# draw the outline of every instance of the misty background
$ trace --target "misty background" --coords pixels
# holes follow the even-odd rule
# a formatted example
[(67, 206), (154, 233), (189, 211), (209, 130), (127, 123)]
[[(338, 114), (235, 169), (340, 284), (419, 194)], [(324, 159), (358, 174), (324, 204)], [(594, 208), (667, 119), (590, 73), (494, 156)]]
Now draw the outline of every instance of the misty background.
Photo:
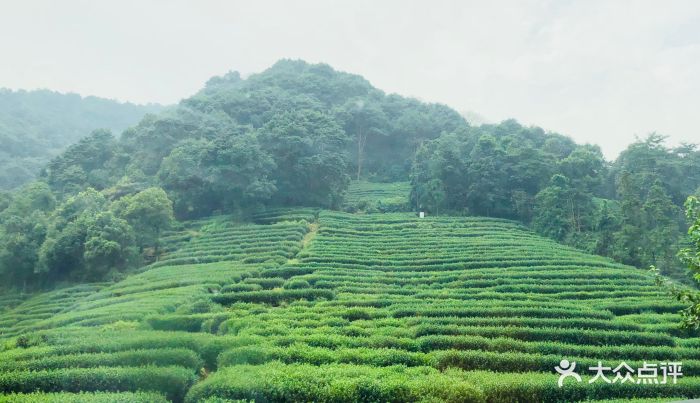
[(513, 118), (573, 137), (576, 141), (599, 144), (610, 160), (637, 136), (655, 131), (670, 137), (670, 144), (698, 141), (700, 80), (700, 3), (692, 1), (428, 1), (332, 1), (107, 1), (0, 1), (0, 87), (15, 89), (44, 88), (133, 102), (172, 104), (196, 92), (208, 78), (236, 69), (244, 75), (264, 70), (280, 58), (298, 58), (313, 62), (324, 62), (340, 70), (362, 75), (378, 88), (427, 101), (446, 103), (477, 123)]

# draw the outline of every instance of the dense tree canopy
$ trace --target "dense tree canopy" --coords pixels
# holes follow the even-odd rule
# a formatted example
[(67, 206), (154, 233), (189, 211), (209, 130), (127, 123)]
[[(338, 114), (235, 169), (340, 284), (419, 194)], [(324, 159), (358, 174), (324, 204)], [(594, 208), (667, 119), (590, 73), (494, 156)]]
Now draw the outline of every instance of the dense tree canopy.
[(622, 262), (640, 267), (657, 265), (664, 274), (688, 282), (687, 270), (676, 260), (674, 251), (680, 242), (684, 223), (681, 211), (683, 200), (700, 186), (700, 154), (692, 144), (674, 148), (665, 147), (663, 136), (653, 134), (629, 146), (616, 161), (609, 163), (605, 161), (599, 148), (591, 145), (577, 145), (566, 137), (553, 133), (547, 133), (536, 127), (526, 128), (513, 121), (506, 121), (498, 125), (487, 125), (457, 130), (426, 142), (416, 152), (411, 173), (413, 202), (417, 208), (431, 211), (510, 218), (529, 223), (540, 233), (591, 252), (613, 257)]
[(682, 202), (700, 187), (700, 153), (693, 144), (669, 149), (660, 135), (654, 134), (629, 146), (616, 161), (606, 162), (597, 146), (576, 144), (569, 137), (510, 121), (471, 127), (458, 113), (448, 107), (381, 92), (360, 76), (339, 72), (326, 65), (283, 59), (267, 70), (243, 79), (236, 71), (210, 79), (201, 91), (158, 115), (147, 115), (137, 124), (119, 133), (104, 129), (83, 132), (80, 139), (45, 165), (39, 181), (10, 194), (0, 193), (0, 274), (13, 285), (105, 278), (159, 257), (159, 235), (176, 219), (192, 219), (226, 212), (244, 218), (257, 209), (274, 206), (340, 207), (350, 178), (375, 181), (411, 181), (411, 207), (437, 214), (462, 214), (508, 218), (522, 221), (539, 232), (562, 242), (641, 267), (654, 264), (679, 280), (688, 278), (672, 252), (682, 243)]
[(138, 122), (145, 114), (158, 112), (163, 108), (157, 105), (142, 106), (93, 97), (82, 97), (76, 94), (62, 94), (46, 90), (28, 91), (13, 91), (6, 89), (0, 89), (0, 165), (0, 189), (14, 189), (33, 179), (50, 159), (57, 155), (69, 145), (77, 141), (95, 129), (102, 128), (118, 132)]
[(264, 72), (245, 79), (234, 73), (211, 79), (199, 93), (185, 100), (175, 109), (147, 117), (115, 139), (106, 131), (96, 131), (50, 163), (44, 176), (56, 193), (69, 195), (90, 187), (119, 195), (155, 186), (164, 188), (174, 202), (177, 217), (186, 218), (210, 215), (213, 211), (234, 212), (262, 204), (337, 207), (351, 176), (379, 180), (401, 180), (407, 177), (413, 155), (422, 142), (439, 137), (441, 133), (467, 128), (467, 124), (461, 116), (446, 106), (423, 103), (395, 95), (386, 95), (373, 87), (362, 77), (336, 71), (326, 65), (311, 65), (301, 61), (283, 60)]
[[(300, 61), (282, 60), (267, 70), (244, 79), (234, 72), (210, 80), (200, 92), (158, 115), (149, 115), (119, 135), (117, 125), (101, 125), (111, 130), (82, 130), (80, 139), (47, 164), (41, 175), (42, 182), (1, 198), (0, 269), (13, 284), (21, 284), (29, 277), (48, 283), (67, 280), (98, 279), (124, 270), (142, 259), (157, 259), (159, 233), (175, 218), (186, 219), (221, 213), (244, 214), (264, 205), (301, 205), (339, 208), (351, 176), (381, 180), (401, 180), (407, 178), (415, 150), (424, 142), (438, 137), (443, 133), (469, 127), (461, 116), (446, 106), (428, 104), (379, 91), (360, 76), (339, 72), (324, 64), (313, 65)], [(40, 190), (52, 199), (45, 200), (34, 194)], [(47, 206), (37, 206), (42, 200)]]

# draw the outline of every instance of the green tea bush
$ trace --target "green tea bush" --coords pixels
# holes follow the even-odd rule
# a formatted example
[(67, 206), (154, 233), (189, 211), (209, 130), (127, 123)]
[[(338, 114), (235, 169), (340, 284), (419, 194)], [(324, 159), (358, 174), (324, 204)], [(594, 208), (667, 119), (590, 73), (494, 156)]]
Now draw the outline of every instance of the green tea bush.
[(231, 314), (223, 312), (222, 313), (206, 314), (178, 315), (156, 315), (148, 317), (144, 320), (155, 330), (170, 330), (175, 331), (198, 332), (208, 329), (211, 330), (214, 323), (220, 323), (229, 318)]
[(364, 320), (368, 320), (372, 319), (372, 314), (368, 311), (363, 309), (357, 308), (353, 308), (345, 311), (340, 314), (341, 317), (349, 321)]
[(477, 385), (485, 395), (488, 402), (496, 403), (517, 402), (541, 402), (546, 403), (584, 401), (608, 398), (622, 398), (629, 399), (658, 397), (659, 398), (681, 397), (685, 398), (696, 396), (700, 393), (700, 378), (694, 377), (684, 377), (678, 380), (678, 384), (653, 385), (653, 384), (620, 383), (610, 384), (603, 382), (588, 383), (588, 377), (583, 377), (582, 383), (568, 382), (561, 388), (557, 387), (557, 374), (519, 373), (499, 374), (486, 371), (465, 372), (457, 370), (448, 370), (446, 373)]
[(282, 278), (271, 278), (246, 278), (244, 281), (245, 284), (255, 284), (259, 285), (264, 289), (271, 289), (283, 286), (286, 281)]
[(85, 393), (46, 393), (36, 392), (34, 393), (16, 393), (4, 395), (0, 395), (0, 403), (166, 403), (170, 401), (164, 396), (160, 394), (149, 392), (131, 392), (109, 393), (105, 392)]
[(263, 346), (245, 346), (226, 351), (219, 355), (218, 360), (218, 368), (235, 365), (245, 364), (258, 365), (273, 360), (274, 356), (271, 352), (271, 348)]
[(263, 289), (262, 285), (258, 284), (242, 283), (238, 283), (236, 284), (230, 284), (225, 286), (221, 288), (221, 293), (238, 292), (259, 291)]
[(34, 371), (13, 371), (0, 373), (0, 392), (5, 393), (13, 392), (30, 393), (35, 391), (52, 392), (64, 391), (68, 392), (91, 391), (155, 391), (163, 394), (170, 400), (181, 400), (186, 392), (195, 380), (195, 376), (191, 370), (179, 367), (106, 368), (99, 367), (86, 369), (80, 368)]
[(23, 350), (15, 349), (0, 353), (0, 359), (24, 360), (42, 358), (48, 356), (87, 353), (100, 353), (154, 349), (184, 349), (194, 351), (203, 359), (207, 368), (215, 368), (218, 355), (224, 351), (236, 347), (260, 343), (262, 338), (252, 337), (244, 337), (216, 336), (204, 333), (169, 332), (163, 331), (125, 331), (121, 330), (109, 331), (97, 331), (77, 328), (71, 331), (63, 331), (51, 334), (48, 338), (51, 345)]
[(223, 367), (244, 364), (258, 365), (271, 361), (279, 361), (290, 364), (297, 363), (305, 363), (317, 365), (336, 363), (359, 364), (377, 366), (388, 366), (397, 365), (416, 366), (429, 365), (430, 361), (429, 357), (422, 353), (410, 352), (398, 349), (378, 348), (343, 348), (333, 349), (318, 347), (312, 347), (300, 344), (295, 344), (287, 347), (255, 346), (241, 347), (224, 352), (219, 357), (219, 367)]
[(306, 289), (295, 289), (291, 290), (271, 290), (255, 292), (247, 292), (220, 294), (212, 297), (214, 301), (225, 305), (237, 302), (241, 302), (264, 303), (276, 305), (286, 301), (291, 301), (301, 299), (311, 300), (320, 299), (333, 299), (335, 295), (332, 291), (328, 290)]
[(80, 368), (108, 366), (136, 367), (143, 366), (178, 366), (198, 371), (203, 365), (203, 361), (196, 353), (190, 350), (169, 348), (169, 349), (138, 350), (109, 353), (91, 353), (59, 355), (44, 357), (31, 360), (9, 361), (0, 362), (0, 371), (35, 370), (69, 368)]
[[(635, 398), (700, 397), (695, 376), (700, 372), (700, 344), (694, 334), (676, 329), (678, 303), (668, 302), (646, 271), (618, 264), (536, 236), (521, 225), (507, 220), (473, 217), (418, 217), (410, 213), (354, 214), (306, 209), (271, 209), (252, 215), (257, 224), (237, 224), (230, 216), (185, 223), (167, 235), (162, 260), (115, 283), (73, 287), (28, 297), (0, 309), (0, 370), (7, 393), (47, 390), (64, 393), (99, 390), (115, 384), (119, 391), (151, 390), (180, 398), (184, 392), (165, 391), (164, 380), (146, 381), (141, 369), (164, 375), (175, 365), (192, 377), (198, 373), (204, 380), (191, 389), (188, 400), (233, 401), (413, 401), (566, 402), (627, 396)], [(558, 389), (553, 368), (565, 357), (583, 366), (626, 362), (636, 368), (646, 362), (682, 361), (684, 377), (677, 386), (573, 384)], [(313, 242), (303, 238), (313, 230)]]
[(283, 286), (286, 289), (304, 289), (309, 288), (311, 287), (308, 281), (301, 279), (291, 279), (287, 281), (286, 281)]
[(240, 399), (274, 402), (291, 401), (340, 402), (382, 401), (403, 402), (433, 401), (452, 402), (484, 402), (485, 398), (478, 388), (456, 378), (446, 376), (430, 368), (415, 368), (393, 367), (377, 368), (368, 366), (334, 365), (315, 366), (307, 365), (287, 365), (272, 363), (262, 366), (236, 366), (222, 369), (191, 389), (186, 398), (186, 402), (196, 402), (211, 397), (216, 397), (233, 400)]

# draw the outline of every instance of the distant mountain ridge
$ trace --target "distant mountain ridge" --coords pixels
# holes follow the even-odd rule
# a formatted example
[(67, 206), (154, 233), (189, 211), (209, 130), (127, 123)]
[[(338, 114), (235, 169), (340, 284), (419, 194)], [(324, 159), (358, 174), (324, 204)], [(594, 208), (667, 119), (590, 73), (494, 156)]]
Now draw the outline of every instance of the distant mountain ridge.
[(162, 110), (163, 106), (157, 104), (139, 105), (91, 96), (83, 96), (73, 93), (61, 93), (45, 89), (29, 91), (0, 88), (0, 167), (0, 190), (13, 189), (33, 179), (47, 162), (71, 144), (88, 135), (94, 129), (103, 128), (119, 133), (124, 129), (137, 123), (146, 113), (155, 113)]

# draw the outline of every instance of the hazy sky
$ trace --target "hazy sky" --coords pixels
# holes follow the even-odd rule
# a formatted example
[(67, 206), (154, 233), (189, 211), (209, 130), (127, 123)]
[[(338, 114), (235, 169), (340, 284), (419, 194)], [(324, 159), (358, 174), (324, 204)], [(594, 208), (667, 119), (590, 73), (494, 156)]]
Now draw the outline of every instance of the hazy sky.
[(209, 77), (235, 69), (244, 74), (261, 71), (280, 58), (300, 58), (312, 62), (325, 62), (340, 70), (361, 74), (380, 89), (449, 105), (460, 111), (474, 111), (493, 123), (510, 117), (569, 135), (578, 141), (600, 144), (608, 157), (613, 157), (637, 136), (656, 131), (670, 136), (674, 143), (682, 141), (700, 142), (700, 1), (590, 1), (436, 1), (298, 1), (50, 0), (0, 0), (0, 87), (32, 89), (44, 88), (112, 98), (124, 101), (172, 103), (197, 91)]

